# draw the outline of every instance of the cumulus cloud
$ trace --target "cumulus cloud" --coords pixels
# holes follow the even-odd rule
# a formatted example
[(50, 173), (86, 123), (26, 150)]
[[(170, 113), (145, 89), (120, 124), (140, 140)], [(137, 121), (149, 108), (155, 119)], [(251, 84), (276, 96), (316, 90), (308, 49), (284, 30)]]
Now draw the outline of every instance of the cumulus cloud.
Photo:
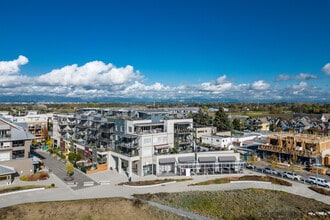
[(28, 58), (27, 58), (24, 56), (20, 55), (17, 59), (10, 61), (0, 61), (0, 74), (2, 75), (6, 75), (17, 74), (20, 70), (20, 66), (24, 65), (28, 63)]
[(270, 88), (270, 84), (269, 84), (262, 80), (257, 81), (253, 82), (253, 84), (251, 86), (252, 89), (257, 90), (265, 90)]
[(308, 87), (308, 83), (304, 82), (300, 82), (299, 84), (292, 85), (292, 88), (296, 91), (301, 91), (307, 88)]
[(317, 76), (315, 75), (310, 74), (306, 73), (302, 73), (298, 74), (295, 78), (295, 79), (300, 80), (306, 80), (317, 79)]
[[(88, 62), (82, 65), (73, 64), (54, 69), (44, 74), (32, 77), (20, 72), (20, 67), (28, 63), (28, 59), (23, 56), (19, 56), (16, 60), (8, 61), (0, 61), (0, 94), (20, 96), (25, 95), (48, 95), (54, 97), (81, 98), (86, 100), (96, 98), (138, 98), (142, 100), (146, 98), (156, 100), (169, 99), (176, 100), (197, 99), (204, 98), (215, 100), (230, 99), (255, 101), (258, 100), (281, 100), (285, 99), (289, 96), (294, 97), (300, 100), (307, 98), (314, 99), (318, 96), (320, 101), (325, 97), (330, 97), (330, 93), (328, 89), (315, 87), (304, 82), (309, 79), (318, 79), (313, 74), (302, 73), (295, 76), (290, 76), (286, 74), (281, 74), (277, 77), (277, 81), (299, 80), (303, 81), (292, 85), (286, 85), (285, 89), (282, 84), (272, 85), (263, 80), (259, 80), (254, 82), (247, 82), (240, 84), (236, 84), (232, 81), (228, 80), (227, 75), (221, 75), (213, 80), (203, 82), (195, 84), (187, 84), (176, 86), (172, 86), (166, 85), (161, 82), (146, 84), (144, 76), (132, 66), (117, 67), (110, 63), (105, 63), (101, 61), (96, 61)], [(322, 69), (326, 70), (330, 65), (326, 66)]]
[(221, 84), (224, 83), (227, 77), (228, 76), (225, 75), (218, 77), (216, 81), (217, 84)]
[(286, 81), (291, 79), (291, 77), (289, 75), (285, 74), (281, 74), (277, 76), (276, 81)]
[(198, 89), (202, 91), (210, 91), (214, 93), (222, 93), (227, 91), (231, 89), (232, 89), (233, 85), (234, 84), (226, 80), (227, 76), (225, 75), (219, 77), (214, 81), (201, 83)]
[(328, 63), (324, 65), (322, 69), (322, 70), (326, 75), (330, 75), (330, 63)]
[(142, 79), (138, 71), (134, 71), (133, 67), (129, 65), (125, 66), (127, 67), (116, 68), (112, 63), (106, 64), (100, 61), (92, 61), (94, 62), (89, 62), (80, 67), (76, 64), (53, 70), (46, 74), (40, 76), (37, 81), (45, 85), (72, 86), (85, 86), (90, 87), (109, 86), (125, 84), (133, 81)]

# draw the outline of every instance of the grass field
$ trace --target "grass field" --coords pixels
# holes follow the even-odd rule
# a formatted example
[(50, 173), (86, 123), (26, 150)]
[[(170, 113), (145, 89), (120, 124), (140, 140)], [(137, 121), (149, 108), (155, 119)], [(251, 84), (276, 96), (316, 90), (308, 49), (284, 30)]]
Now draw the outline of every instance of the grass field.
[(246, 190), (225, 191), (207, 192), (197, 192), (167, 193), (140, 195), (135, 195), (142, 199), (146, 199), (185, 210), (213, 219), (309, 219), (312, 217), (307, 213), (312, 212), (330, 211), (330, 205), (319, 202), (315, 200), (283, 192), (259, 189), (248, 189)]
[[(244, 190), (204, 192), (205, 191), (193, 191), (178, 193), (166, 193), (135, 195), (138, 199), (149, 200), (188, 211), (213, 219), (312, 219), (308, 212), (313, 212), (330, 211), (330, 205), (319, 202), (315, 200), (283, 192), (260, 189), (248, 189)], [(34, 203), (17, 205), (0, 209), (0, 215), (1, 219), (31, 219), (35, 220), (42, 219), (80, 219), (84, 220), (97, 219), (114, 219), (118, 220), (135, 219), (158, 219), (163, 220), (185, 219), (185, 218), (150, 206), (143, 203), (139, 200), (130, 200), (122, 198), (110, 198), (106, 199), (99, 199), (68, 201)]]

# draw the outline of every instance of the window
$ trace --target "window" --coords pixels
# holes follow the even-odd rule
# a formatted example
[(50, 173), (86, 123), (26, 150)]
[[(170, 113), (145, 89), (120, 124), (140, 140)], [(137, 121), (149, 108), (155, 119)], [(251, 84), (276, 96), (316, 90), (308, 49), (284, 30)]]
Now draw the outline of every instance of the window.
[(13, 141), (13, 147), (24, 147), (24, 140), (20, 140), (18, 141)]
[(18, 151), (13, 151), (12, 154), (12, 158), (15, 159), (24, 158), (25, 156), (25, 150), (16, 150)]

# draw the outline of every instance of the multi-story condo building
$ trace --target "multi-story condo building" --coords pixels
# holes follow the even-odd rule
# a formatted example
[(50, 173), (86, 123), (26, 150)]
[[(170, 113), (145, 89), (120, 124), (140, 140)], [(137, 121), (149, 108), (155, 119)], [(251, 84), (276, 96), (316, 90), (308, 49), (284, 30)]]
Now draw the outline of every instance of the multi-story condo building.
[(58, 114), (54, 114), (53, 119), (54, 117), (53, 124), (53, 147), (60, 147), (65, 150), (65, 140), (69, 141), (69, 143), (72, 139), (75, 130), (76, 124), (76, 120), (74, 116), (74, 114), (62, 115)]
[[(211, 172), (219, 172), (219, 163), (228, 163), (228, 161), (220, 161), (220, 155), (224, 152), (195, 152), (194, 139), (193, 119), (182, 115), (184, 110), (180, 109), (179, 114), (175, 115), (175, 109), (147, 109), (142, 110), (136, 109), (80, 109), (74, 115), (68, 116), (59, 116), (54, 117), (54, 134), (58, 134), (60, 145), (63, 152), (75, 152), (82, 155), (87, 166), (107, 163), (109, 169), (115, 169), (119, 172), (125, 172), (129, 175), (135, 174), (141, 176), (152, 174), (159, 175), (164, 174), (164, 169), (167, 171), (165, 174), (180, 175), (186, 175), (188, 171), (186, 166), (195, 166), (192, 172), (201, 174), (201, 166), (207, 167), (212, 165), (218, 167)], [(239, 155), (230, 152), (231, 157), (229, 162), (234, 163), (239, 161)], [(68, 127), (69, 123), (73, 127)], [(234, 170), (240, 170), (238, 167)]]
[(12, 167), (16, 169), (19, 174), (27, 172), (33, 169), (32, 162), (31, 158), (29, 158), (30, 150), (30, 146), (32, 141), (35, 137), (31, 134), (24, 130), (24, 128), (16, 124), (11, 122), (4, 118), (0, 117), (0, 164), (3, 165)]
[(48, 134), (48, 130), (49, 124), (50, 123), (52, 122), (53, 114), (40, 114), (39, 115), (37, 111), (30, 111), (25, 114), (21, 114), (17, 116), (13, 116), (8, 114), (2, 113), (2, 116), (13, 123), (22, 125), (26, 131), (30, 133), (35, 136), (35, 141), (40, 142), (44, 139), (45, 134)]

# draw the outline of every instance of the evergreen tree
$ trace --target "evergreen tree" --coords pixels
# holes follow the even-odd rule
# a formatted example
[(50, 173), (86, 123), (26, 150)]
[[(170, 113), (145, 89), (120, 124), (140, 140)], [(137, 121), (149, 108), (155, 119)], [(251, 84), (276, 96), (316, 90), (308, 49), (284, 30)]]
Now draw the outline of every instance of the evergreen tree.
[(194, 115), (193, 119), (196, 124), (199, 125), (203, 126), (208, 125), (209, 125), (209, 117), (207, 113), (208, 112), (205, 112), (201, 107), (198, 112), (199, 113), (194, 114)]
[(215, 116), (213, 124), (217, 129), (219, 131), (226, 131), (231, 130), (231, 124), (229, 120), (228, 115), (225, 113), (223, 108), (221, 107), (223, 106), (219, 106), (218, 110), (215, 114)]
[(234, 130), (236, 130), (240, 131), (241, 129), (241, 127), (240, 120), (236, 118), (232, 121), (232, 126)]

